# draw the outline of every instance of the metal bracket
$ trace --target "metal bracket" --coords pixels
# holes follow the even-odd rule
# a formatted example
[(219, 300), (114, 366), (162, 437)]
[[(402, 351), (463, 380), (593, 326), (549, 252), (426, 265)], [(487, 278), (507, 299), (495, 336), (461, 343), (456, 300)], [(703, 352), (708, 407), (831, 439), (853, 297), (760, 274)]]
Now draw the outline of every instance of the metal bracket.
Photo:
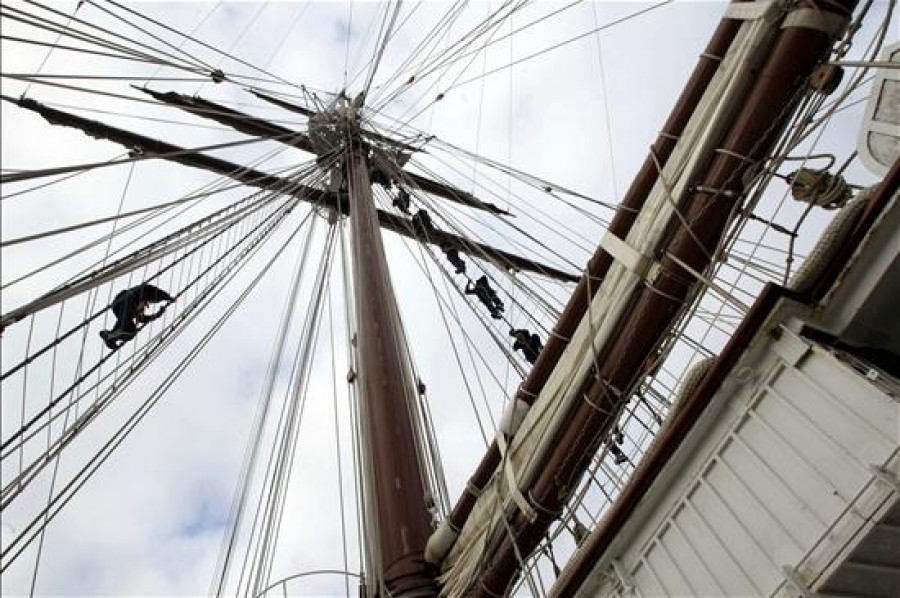
[(792, 589), (804, 598), (817, 598), (820, 596), (815, 592), (811, 591), (806, 585), (798, 576), (796, 571), (793, 567), (787, 566), (783, 566), (782, 571), (785, 577), (786, 586)]
[(900, 494), (900, 478), (893, 472), (875, 464), (870, 464), (868, 468), (879, 481), (892, 488), (894, 493)]

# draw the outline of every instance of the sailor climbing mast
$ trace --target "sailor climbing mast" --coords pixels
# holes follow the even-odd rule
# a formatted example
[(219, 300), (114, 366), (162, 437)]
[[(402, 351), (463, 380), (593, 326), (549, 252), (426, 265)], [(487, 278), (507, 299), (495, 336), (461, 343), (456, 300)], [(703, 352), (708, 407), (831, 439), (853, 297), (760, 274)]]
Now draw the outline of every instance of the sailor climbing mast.
[(347, 112), (345, 153), (351, 229), (353, 242), (352, 263), (357, 321), (357, 392), (364, 415), (368, 476), (367, 500), (374, 514), (370, 536), (376, 538), (375, 573), (380, 577), (377, 595), (404, 596), (431, 596), (437, 593), (432, 569), (422, 558), (431, 526), (421, 466), (418, 461), (410, 405), (416, 398), (415, 384), (403, 352), (405, 346), (381, 236), (378, 216), (373, 202), (366, 145), (360, 135), (354, 107), (351, 103)]

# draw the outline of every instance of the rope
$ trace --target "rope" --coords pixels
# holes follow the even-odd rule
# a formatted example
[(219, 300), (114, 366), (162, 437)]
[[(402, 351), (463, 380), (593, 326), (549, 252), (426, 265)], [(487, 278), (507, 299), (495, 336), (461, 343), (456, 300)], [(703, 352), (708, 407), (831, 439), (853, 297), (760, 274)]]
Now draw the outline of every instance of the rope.
[(298, 266), (294, 272), (269, 361), (254, 420), (248, 440), (237, 485), (232, 502), (228, 523), (223, 538), (210, 592), (211, 595), (224, 596), (226, 579), (238, 534), (242, 521), (250, 486), (254, 476), (265, 423), (267, 421), (278, 373), (279, 366), (283, 358), (287, 337), (296, 312), (297, 301), (303, 274), (307, 263), (316, 221), (314, 219), (303, 241), (297, 260)]
[[(28, 547), (37, 533), (56, 517), (61, 510), (83, 486), (112, 453), (127, 437), (140, 422), (159, 401), (223, 326), (268, 271), (292, 239), (292, 234), (267, 263), (262, 270), (247, 286), (241, 294), (201, 339), (184, 360), (178, 363), (176, 367), (141, 406), (94, 455), (89, 461), (53, 499), (49, 507), (44, 509), (8, 545), (0, 555), (3, 558), (9, 557), (0, 570), (5, 571)], [(46, 522), (38, 527), (38, 521), (43, 517)], [(25, 537), (31, 532), (31, 537)]]
[(491, 70), (483, 75), (478, 76), (456, 83), (447, 89), (444, 93), (498, 72), (502, 71), (547, 53), (601, 31), (609, 28), (657, 9), (669, 4), (674, 0), (663, 0), (663, 1), (652, 5), (649, 7), (632, 13), (569, 39), (550, 46), (544, 49)]
[[(256, 239), (250, 241), (230, 266), (212, 282), (205, 292), (194, 299), (193, 305), (208, 298), (213, 290), (222, 284), (227, 276), (233, 277), (239, 267), (246, 262), (290, 211), (286, 209), (276, 215), (272, 222), (264, 221), (255, 230), (267, 223), (267, 227), (258, 232)], [(47, 406), (34, 416), (21, 428), (4, 441), (0, 447), (5, 453), (3, 458), (17, 448), (18, 443), (10, 448), (10, 444), (22, 438), (21, 442), (25, 442), (36, 434), (40, 428), (31, 432), (29, 436), (24, 437), (25, 433), (46, 414), (90, 376), (116, 353), (107, 353), (100, 361), (81, 376), (71, 385), (50, 402)], [(56, 450), (60, 450), (85, 427), (87, 422), (97, 415), (124, 387), (121, 379), (110, 387), (114, 393), (110, 395), (104, 404), (96, 405), (68, 430), (56, 443)], [(0, 508), (4, 508), (25, 487), (20, 481), (30, 474), (29, 480), (34, 478), (44, 465), (37, 466), (39, 459), (33, 462), (32, 467), (38, 467), (36, 472), (27, 469), (4, 487), (2, 494), (4, 501)], [(197, 275), (186, 289), (200, 281), (233, 251), (239, 248), (240, 244), (232, 247)], [(146, 355), (147, 358), (155, 356), (154, 350), (158, 350), (162, 341), (158, 341), (156, 347), (149, 350)], [(60, 414), (56, 414), (44, 425), (48, 426)], [(139, 367), (147, 367), (146, 357), (144, 363)], [(13, 493), (14, 485), (18, 491)], [(181, 295), (187, 290), (182, 288)], [(77, 404), (81, 397), (73, 402)], [(310, 217), (310, 212), (303, 221)], [(177, 325), (178, 320), (170, 326)]]
[[(37, 73), (41, 72), (46, 64), (58, 43), (61, 41), (62, 36), (60, 33), (56, 38), (52, 45), (49, 47), (37, 69)], [(73, 16), (79, 10), (82, 4), (78, 2), (73, 12)], [(22, 96), (26, 96), (30, 88), (30, 83), (25, 89)], [(33, 595), (34, 589), (34, 581), (32, 581), (32, 588), (30, 594)], [(71, 18), (66, 21), (66, 28), (70, 24)], [(38, 552), (40, 555), (40, 548)]]
[(831, 175), (827, 171), (808, 168), (802, 168), (790, 175), (791, 190), (793, 197), (797, 200), (828, 209), (842, 208), (848, 202), (852, 194), (851, 190), (841, 174)]

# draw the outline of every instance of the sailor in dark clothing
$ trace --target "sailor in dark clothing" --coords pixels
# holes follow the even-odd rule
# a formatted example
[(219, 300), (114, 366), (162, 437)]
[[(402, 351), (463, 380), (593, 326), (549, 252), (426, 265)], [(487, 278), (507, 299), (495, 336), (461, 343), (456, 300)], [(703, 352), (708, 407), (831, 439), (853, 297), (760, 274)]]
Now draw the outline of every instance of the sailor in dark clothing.
[(397, 197), (393, 200), (392, 205), (405, 214), (410, 215), (410, 195), (404, 188), (400, 187), (398, 190)]
[(501, 313), (504, 311), (505, 307), (503, 302), (496, 293), (493, 289), (490, 289), (491, 296), (491, 300), (494, 310), (495, 310)]
[(606, 441), (607, 446), (614, 459), (615, 464), (620, 465), (628, 461), (628, 458), (622, 450), (621, 445), (624, 440), (624, 436), (619, 427), (615, 426), (611, 435)]
[(427, 211), (421, 208), (412, 218), (411, 221), (414, 229), (420, 236), (428, 236), (434, 229), (432, 221)]
[(370, 182), (373, 184), (377, 184), (385, 188), (391, 187), (391, 180), (389, 176), (382, 170), (376, 168), (371, 171), (370, 176)]
[(465, 290), (465, 294), (474, 294), (488, 309), (493, 319), (502, 319), (503, 305), (490, 285), (485, 275), (478, 278), (473, 286), (471, 282), (467, 283)]
[(117, 319), (115, 326), (109, 331), (102, 330), (99, 334), (109, 349), (118, 349), (123, 344), (134, 338), (137, 332), (137, 323), (146, 324), (162, 316), (167, 306), (161, 306), (157, 312), (149, 315), (145, 313), (148, 304), (166, 302), (167, 304), (173, 302), (174, 298), (165, 291), (147, 283), (144, 283), (135, 287), (119, 292), (112, 301), (110, 308)]
[(462, 259), (456, 249), (451, 247), (445, 249), (445, 255), (450, 264), (454, 266), (456, 274), (464, 274), (466, 270), (466, 263)]
[(542, 342), (537, 334), (531, 333), (526, 329), (512, 329), (509, 334), (515, 339), (513, 346), (513, 351), (521, 350), (526, 360), (533, 365), (536, 361), (539, 354), (543, 348)]

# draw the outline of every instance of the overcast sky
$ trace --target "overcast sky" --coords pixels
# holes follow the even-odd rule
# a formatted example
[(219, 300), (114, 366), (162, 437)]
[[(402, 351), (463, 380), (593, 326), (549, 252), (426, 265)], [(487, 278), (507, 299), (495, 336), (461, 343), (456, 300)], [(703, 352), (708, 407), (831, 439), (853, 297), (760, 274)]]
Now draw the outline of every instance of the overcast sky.
[[(467, 69), (442, 71), (434, 86), (419, 83), (387, 104), (373, 120), (382, 126), (418, 114), (408, 125), (456, 146), (604, 202), (615, 203), (623, 194), (724, 10), (722, 2), (672, 3), (486, 77), (491, 71), (650, 6), (635, 2), (582, 2), (461, 62)], [(216, 337), (133, 433), (54, 520), (45, 537), (35, 593), (71, 595), (200, 595), (208, 590), (290, 281), (302, 257), (299, 236)], [(479, 419), (489, 439), (504, 400), (521, 381), (493, 339), (508, 341), (506, 325), (492, 324), (477, 304), (465, 304), (430, 260), (423, 276), (421, 250), (391, 233), (384, 237), (403, 321), (417, 371), (426, 384), (451, 500), (455, 501), (485, 449)], [(342, 276), (338, 252), (327, 295), (333, 318), (322, 320), (271, 581), (307, 571), (345, 568), (340, 515), (344, 511), (349, 571), (358, 572), (360, 555), (346, 383), (347, 359)], [(362, 88), (385, 6), (379, 3), (293, 2), (133, 3), (131, 8), (328, 99), (345, 86), (352, 96)], [(512, 212), (511, 222), (533, 238), (459, 206), (428, 205), (443, 224), (464, 227), (486, 240), (576, 273), (591, 253), (612, 211), (567, 195), (567, 201), (595, 217), (492, 170), (444, 152), (433, 141), (418, 158), (421, 172), (430, 171)], [(94, 170), (25, 194), (7, 197), (50, 179), (3, 186), (2, 237), (6, 240), (117, 214), (178, 199), (215, 179), (211, 174), (156, 160)], [(186, 45), (195, 56), (233, 77), (236, 83), (159, 80), (185, 75), (172, 69), (56, 50), (47, 57), (46, 47), (3, 42), (2, 73), (138, 76), (140, 80), (57, 80), (146, 100), (128, 84), (196, 94), (303, 131), (306, 118), (259, 101), (243, 89), (260, 73), (198, 45)], [(60, 105), (81, 115), (190, 148), (246, 138), (176, 109), (3, 78), (3, 94)], [(307, 213), (296, 209), (260, 253), (227, 289), (58, 461), (58, 489), (182, 359)], [(122, 147), (48, 124), (37, 115), (2, 102), (2, 169), (11, 171), (106, 161), (125, 154)], [(2, 383), (3, 439), (75, 379), (80, 354), (90, 364), (104, 354), (97, 324), (27, 371)], [(444, 2), (404, 3), (400, 18), (411, 15), (387, 45), (368, 95), (376, 103), (404, 79), (392, 77), (410, 55), (421, 58), (428, 53), (416, 45), (452, 5)], [(28, 346), (41, 347), (83, 319), (90, 302), (87, 294), (13, 326), (3, 334), (3, 372), (21, 360)], [(110, 231), (109, 224), (2, 249), (3, 285)], [(2, 290), (3, 314), (57, 285), (105, 255), (105, 243), (92, 251)], [(284, 402), (324, 240), (323, 218), (312, 248), (274, 398), (277, 408)], [(507, 299), (509, 322), (541, 331), (553, 326), (552, 312), (517, 290), (496, 269), (469, 262), (470, 271), (496, 275)], [(259, 168), (272, 172), (311, 160), (308, 154), (269, 142), (217, 152), (217, 156), (244, 163), (266, 158)], [(829, 124), (817, 147), (843, 161), (854, 149), (864, 101), (844, 111)], [(47, 499), (51, 469), (2, 518), (4, 548)], [(250, 192), (240, 188), (217, 196), (163, 226), (156, 220), (114, 241), (113, 251), (142, 233), (153, 239)], [(437, 55), (501, 4), (474, 1), (445, 36), (433, 38)], [(28, 594), (36, 557), (36, 543), (3, 576), (4, 595)], [(343, 579), (316, 575), (289, 586), (296, 595), (343, 595)], [(524, 7), (497, 30), (496, 38), (568, 4), (542, 1)], [(137, 39), (146, 39), (86, 3), (76, 17)], [(571, 287), (532, 277), (533, 287), (557, 310)], [(806, 252), (827, 217), (816, 213), (797, 249)], [(855, 161), (847, 170), (848, 181), (867, 185), (878, 179)], [(94, 307), (147, 272), (103, 286)], [(35, 38), (33, 29), (3, 18), (4, 34)], [(886, 8), (878, 1), (860, 38), (868, 40)], [(259, 82), (262, 87), (284, 93), (300, 93), (296, 86)], [(786, 205), (778, 217), (796, 218), (802, 207)], [(151, 31), (178, 45), (181, 39), (154, 26)], [(4, 461), (3, 477), (15, 474), (18, 463)], [(75, 3), (53, 3), (55, 9), (71, 15)], [(450, 303), (435, 301), (434, 283)], [(9, 6), (36, 12), (34, 7), (12, 1)], [(44, 32), (36, 38), (53, 43), (56, 35)], [(778, 188), (771, 203), (777, 206), (785, 188)], [(176, 287), (182, 274), (162, 280)], [(898, 39), (896, 20), (887, 39)]]

